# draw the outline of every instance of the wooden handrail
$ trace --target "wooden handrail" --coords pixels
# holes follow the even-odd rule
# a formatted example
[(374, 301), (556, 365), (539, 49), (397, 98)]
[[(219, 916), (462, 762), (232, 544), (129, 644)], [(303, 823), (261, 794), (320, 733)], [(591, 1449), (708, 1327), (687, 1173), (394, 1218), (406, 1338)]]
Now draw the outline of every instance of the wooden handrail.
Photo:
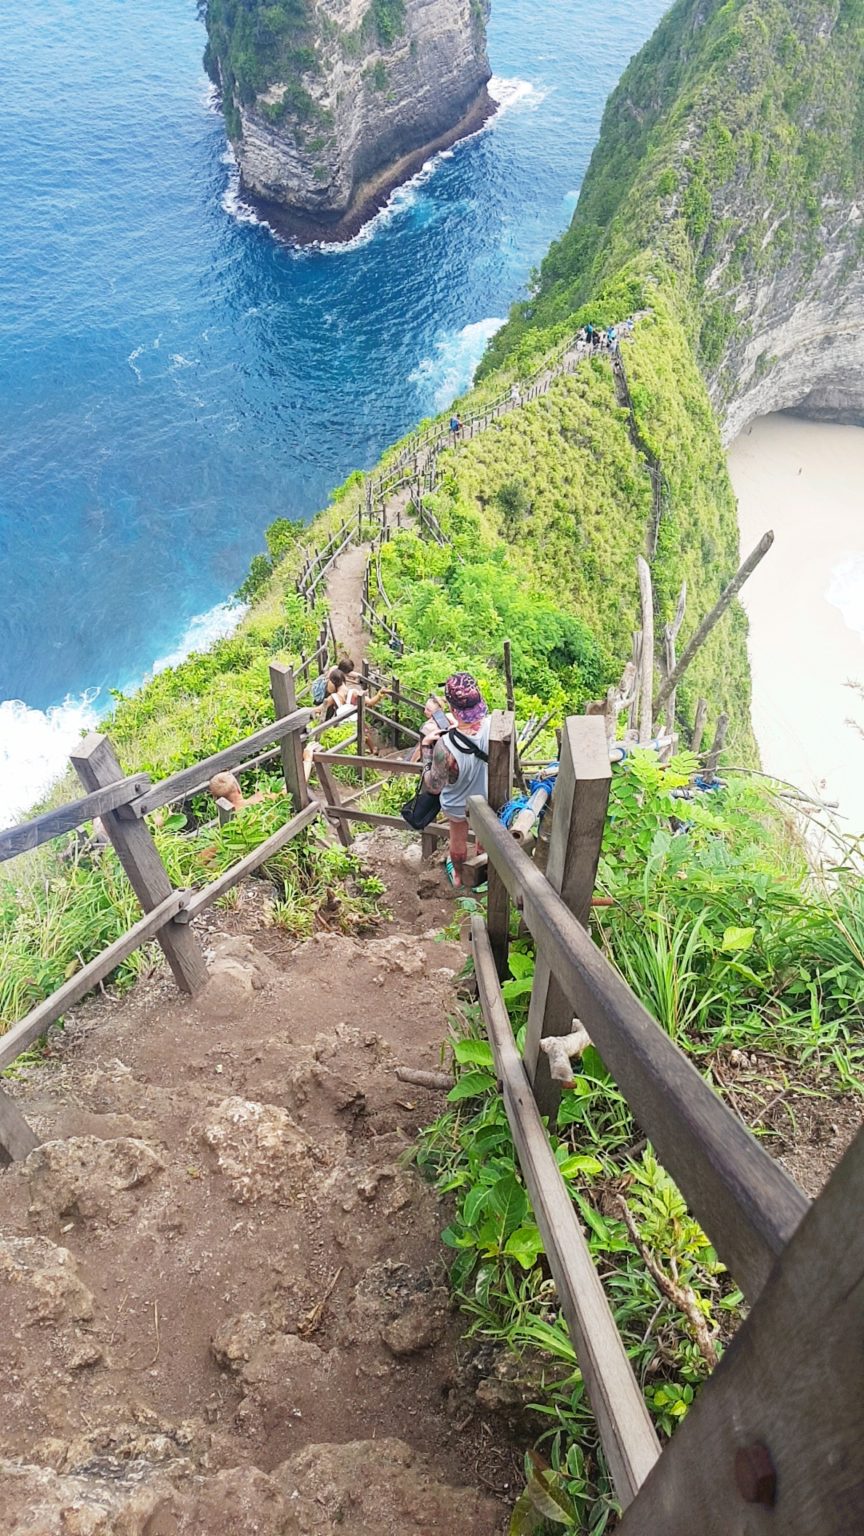
[(311, 709), (301, 709), (290, 715), (276, 719), (249, 736), (185, 769), (179, 771), (152, 787), (132, 802), (129, 809), (139, 818), (162, 806), (187, 796), (195, 786), (212, 778), (216, 773), (230, 770), (263, 747), (304, 726), (312, 715)]
[(106, 788), (98, 790), (19, 825), (0, 832), (0, 863), (30, 850), (60, 835), (73, 831), (97, 817), (132, 802), (149, 788), (152, 780), (145, 774), (131, 775)]
[(367, 755), (352, 755), (323, 749), (315, 753), (314, 762), (325, 760), (327, 764), (355, 767), (366, 767), (397, 775), (406, 774), (419, 775), (424, 771), (421, 764), (408, 762), (403, 759), (397, 759)]
[(74, 1004), (79, 1001), (136, 949), (153, 937), (186, 906), (190, 895), (189, 891), (173, 891), (168, 896), (46, 999), (39, 1004), (0, 1037), (0, 1070), (9, 1065)]
[(222, 897), (226, 892), (278, 852), (322, 813), (321, 802), (312, 801), (255, 849), (238, 861), (209, 884), (189, 897), (179, 921), (189, 921)]
[(740, 1286), (751, 1301), (760, 1292), (772, 1268), (810, 1206), (806, 1196), (706, 1083), (694, 1065), (654, 1020), (483, 800), (473, 796), (468, 802), (468, 820), (504, 885), (519, 905), (538, 950), (563, 989), (640, 1124)]
[(471, 934), (479, 996), (512, 1135), (561, 1306), (598, 1425), (617, 1494), (624, 1507), (631, 1502), (661, 1453), (658, 1439), (552, 1150), (518, 1051), (503, 998), (484, 919), (477, 914), (471, 918)]

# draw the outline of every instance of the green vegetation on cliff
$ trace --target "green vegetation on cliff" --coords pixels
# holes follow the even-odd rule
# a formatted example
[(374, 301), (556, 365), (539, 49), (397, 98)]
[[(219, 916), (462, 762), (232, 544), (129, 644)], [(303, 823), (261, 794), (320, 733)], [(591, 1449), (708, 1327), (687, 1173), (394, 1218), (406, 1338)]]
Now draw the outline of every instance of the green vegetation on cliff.
[(273, 83), (315, 71), (317, 63), (309, 0), (206, 0), (205, 14), (208, 36), (204, 64), (213, 79), (222, 86), (227, 104), (235, 87), (241, 102), (248, 103)]
[(786, 270), (794, 298), (802, 296), (823, 244), (825, 224), (845, 218), (864, 187), (864, 3), (856, 0), (678, 0), (612, 92), (571, 227), (546, 255), (531, 298), (515, 307), (508, 325), (493, 339), (484, 368), (500, 367), (526, 337), (553, 330), (620, 278), (634, 258), (661, 280), (721, 401), (731, 384), (726, 355), (730, 341), (746, 339), (748, 295), (771, 275)]

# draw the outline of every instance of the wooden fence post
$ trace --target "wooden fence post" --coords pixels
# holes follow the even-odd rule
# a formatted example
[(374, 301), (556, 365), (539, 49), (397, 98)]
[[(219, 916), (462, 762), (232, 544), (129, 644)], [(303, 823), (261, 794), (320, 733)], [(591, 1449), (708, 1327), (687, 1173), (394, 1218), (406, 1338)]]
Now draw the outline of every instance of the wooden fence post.
[(216, 805), (218, 820), (220, 827), (225, 826), (236, 817), (236, 811), (233, 805), (227, 798), (219, 797), (216, 801)]
[[(292, 800), (295, 811), (299, 812), (310, 802), (303, 761), (303, 751), (300, 731), (294, 731), (280, 740), (280, 757), (287, 790)], [(293, 669), (284, 663), (273, 662), (269, 667), (271, 692), (276, 716), (282, 718), (295, 712), (297, 708), (295, 679)]]
[(336, 781), (322, 758), (315, 757), (313, 761), (324, 796), (326, 805), (330, 808), (329, 814), (331, 819), (336, 821), (337, 833), (343, 847), (349, 848), (353, 841), (350, 825), (346, 818), (338, 814), (341, 801), (339, 790)]
[(41, 1143), (15, 1102), (0, 1087), (0, 1166), (24, 1159)]
[[(106, 813), (101, 819), (122, 866), (145, 913), (150, 911), (172, 893), (172, 887), (150, 831), (143, 818), (137, 819), (132, 808), (124, 807)], [(207, 968), (198, 940), (190, 928), (171, 920), (156, 935), (180, 988), (193, 995), (207, 981)], [(124, 777), (110, 739), (98, 733), (90, 733), (69, 758), (86, 790), (95, 791)]]
[(391, 679), (391, 701), (394, 726), (394, 733), (393, 738), (394, 746), (397, 750), (401, 747), (402, 735), (400, 728), (401, 687), (399, 678), (394, 675)]
[[(602, 717), (567, 717), (563, 730), (559, 771), (553, 797), (553, 820), (546, 874), (550, 884), (583, 927), (587, 927), (605, 823), (611, 778), (608, 744)], [(570, 1034), (574, 1012), (544, 960), (538, 954), (529, 1010), (524, 1055), (526, 1071), (533, 1085), (541, 1114), (556, 1115), (562, 1088), (549, 1074), (548, 1057), (539, 1048), (541, 1037)]]
[(692, 730), (691, 749), (697, 756), (701, 751), (701, 747), (708, 707), (708, 701), (701, 696), (697, 702)]
[(725, 745), (729, 719), (728, 714), (722, 713), (718, 718), (712, 746), (706, 758), (703, 778), (706, 783), (712, 783), (716, 776), (716, 771), (719, 759)]
[[(357, 733), (356, 738), (356, 749), (358, 757), (362, 757), (365, 752), (365, 715), (366, 703), (365, 696), (361, 693), (357, 699), (356, 708)], [(365, 786), (365, 770), (362, 765), (359, 770), (361, 786)]]
[(653, 738), (654, 625), (652, 581), (649, 565), (643, 556), (637, 557), (642, 623), (641, 678), (640, 690), (639, 743), (646, 746)]
[[(733, 1531), (738, 1536), (852, 1536), (864, 1522), (864, 1436), (862, 1432), (861, 1341), (864, 1336), (864, 1224), (860, 1219), (861, 1190), (864, 1185), (864, 1131), (859, 1134), (792, 1236), (724, 1356), (621, 1519), (620, 1536), (725, 1536)], [(830, 1381), (816, 1414), (812, 1412), (813, 1394)]]
[[(510, 799), (513, 783), (515, 738), (515, 721), (512, 712), (495, 710), (492, 714), (489, 737), (488, 785), (487, 796), (490, 808), (497, 814)], [(505, 885), (490, 861), (488, 871), (487, 927), (499, 977), (502, 981), (508, 974), (510, 899)]]

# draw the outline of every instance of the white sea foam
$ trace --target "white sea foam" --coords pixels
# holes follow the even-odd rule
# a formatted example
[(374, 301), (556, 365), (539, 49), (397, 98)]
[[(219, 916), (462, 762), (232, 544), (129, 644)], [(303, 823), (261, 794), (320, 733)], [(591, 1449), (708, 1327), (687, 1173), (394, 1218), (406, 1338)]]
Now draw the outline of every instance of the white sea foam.
[(229, 172), (227, 185), (221, 200), (221, 205), (224, 211), (238, 222), (261, 226), (272, 230), (272, 228), (241, 195), (239, 166), (233, 148), (229, 142), (220, 162), (227, 167)]
[[(353, 251), (367, 244), (397, 216), (416, 204), (420, 191), (433, 175), (439, 164), (452, 158), (460, 147), (478, 135), (493, 128), (501, 116), (517, 108), (535, 110), (550, 92), (547, 88), (524, 79), (493, 76), (488, 85), (489, 94), (496, 104), (496, 111), (482, 126), (453, 145), (432, 155), (412, 177), (394, 189), (385, 203), (350, 240), (319, 241), (310, 243), (312, 248), (330, 254), (339, 255)], [(240, 222), (259, 224), (272, 229), (242, 198), (240, 191), (240, 177), (235, 154), (230, 144), (221, 160), (230, 168), (229, 182), (222, 199), (222, 209)]]
[(422, 360), (409, 377), (410, 382), (417, 383), (430, 391), (432, 410), (439, 412), (468, 387), (489, 340), (505, 322), (502, 318), (491, 317), (467, 325), (460, 330), (447, 333), (436, 341), (434, 355)]
[(193, 617), (176, 648), (154, 662), (150, 674), (155, 675), (178, 665), (191, 654), (208, 651), (218, 640), (225, 638), (234, 631), (248, 609), (248, 605), (236, 602), (223, 602), (204, 613)]
[(864, 640), (864, 553), (856, 553), (844, 557), (833, 567), (826, 593), (827, 600), (840, 611), (847, 626)]
[(50, 787), (64, 770), (68, 755), (83, 732), (94, 727), (99, 716), (96, 707), (97, 691), (93, 690), (76, 699), (69, 698), (43, 712), (17, 700), (0, 701), (0, 826), (9, 825), (25, 813)]
[(134, 349), (127, 357), (127, 362), (140, 383), (143, 377), (141, 371), (138, 367), (136, 361), (141, 355), (144, 350), (143, 345)]
[(399, 214), (416, 204), (422, 188), (431, 178), (440, 164), (452, 158), (461, 147), (472, 139), (493, 128), (501, 116), (517, 107), (536, 108), (546, 97), (548, 90), (524, 79), (493, 76), (488, 85), (489, 94), (496, 104), (496, 111), (480, 128), (458, 140), (455, 144), (432, 155), (412, 177), (394, 189), (384, 205), (369, 219), (352, 239), (347, 241), (315, 242), (315, 248), (330, 254), (343, 254), (357, 249), (366, 244)]
[(516, 108), (535, 110), (548, 97), (550, 88), (518, 77), (511, 78), (493, 75), (488, 84), (489, 94), (496, 103), (498, 110), (485, 126), (494, 126), (496, 119)]
[[(0, 827), (13, 823), (24, 815), (50, 788), (65, 771), (69, 754), (83, 732), (97, 727), (100, 715), (110, 704), (108, 698), (101, 702), (99, 689), (91, 689), (77, 698), (67, 697), (63, 702), (42, 711), (17, 700), (0, 701)], [(156, 660), (148, 675), (154, 675), (180, 663), (191, 654), (208, 650), (220, 639), (231, 634), (247, 610), (247, 605), (239, 603), (220, 603), (207, 612), (193, 617), (175, 649)], [(129, 693), (142, 684), (141, 678), (124, 685), (123, 691)]]

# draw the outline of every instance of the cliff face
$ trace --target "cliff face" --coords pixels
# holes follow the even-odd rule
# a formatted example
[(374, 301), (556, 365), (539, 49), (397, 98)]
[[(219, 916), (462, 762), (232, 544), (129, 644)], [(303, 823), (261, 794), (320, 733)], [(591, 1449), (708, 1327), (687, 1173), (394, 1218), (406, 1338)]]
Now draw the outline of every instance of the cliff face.
[(520, 307), (492, 345), (496, 356), (536, 326), (549, 325), (598, 295), (635, 257), (645, 257), (667, 276), (727, 442), (754, 416), (786, 408), (829, 420), (864, 421), (864, 0), (678, 0), (611, 96), (571, 229), (546, 257), (536, 300)]
[(428, 154), (480, 126), (491, 111), (486, 35), (489, 0), (286, 0), (270, 5), (261, 0), (209, 0), (207, 65), (221, 86), (227, 126), (237, 154), (244, 188), (286, 233), (301, 239), (349, 237), (398, 182), (413, 172)]

